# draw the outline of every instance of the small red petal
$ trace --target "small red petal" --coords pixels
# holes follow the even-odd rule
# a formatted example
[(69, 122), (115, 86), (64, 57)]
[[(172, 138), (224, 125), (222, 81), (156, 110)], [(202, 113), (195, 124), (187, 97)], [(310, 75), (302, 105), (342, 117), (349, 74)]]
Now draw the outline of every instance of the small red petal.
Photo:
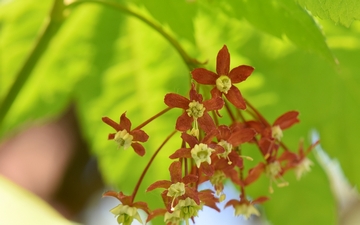
[(190, 99), (190, 101), (196, 101), (200, 103), (202, 103), (203, 99), (202, 95), (198, 93), (197, 92), (195, 89), (195, 85), (193, 84), (191, 89), (189, 93)]
[(203, 164), (202, 162), (200, 168), (203, 173), (208, 176), (211, 177), (214, 173), (215, 172), (213, 167), (209, 164), (207, 162), (203, 162)]
[(204, 113), (204, 115), (202, 117), (198, 118), (198, 122), (199, 126), (202, 130), (204, 130), (205, 133), (208, 133), (217, 128), (216, 127), (216, 126), (212, 118), (208, 113)]
[(185, 112), (179, 117), (178, 118), (176, 124), (176, 129), (183, 132), (189, 130), (191, 127), (191, 123), (193, 122), (193, 118), (188, 116), (186, 112)]
[(213, 192), (211, 190), (207, 189), (199, 192), (199, 194), (198, 194), (201, 201), (202, 202), (207, 206), (214, 209), (219, 212), (220, 212), (220, 210), (217, 206), (216, 203), (220, 202), (219, 201), (215, 196), (214, 198)]
[(228, 140), (229, 144), (230, 143), (235, 147), (241, 144), (249, 141), (252, 140), (256, 133), (253, 129), (249, 128), (242, 128), (244, 129), (240, 129), (235, 132), (234, 131)]
[(222, 98), (220, 97), (215, 97), (213, 98), (208, 100), (204, 102), (203, 103), (204, 106), (207, 112), (208, 111), (219, 110), (224, 106), (224, 102)]
[(186, 175), (186, 176), (182, 178), (183, 183), (185, 184), (194, 183), (198, 181), (198, 176), (197, 176), (193, 174), (190, 174)]
[(180, 95), (175, 93), (170, 93), (165, 95), (164, 101), (166, 105), (173, 108), (177, 108), (188, 109), (189, 107), (190, 100), (189, 100), (183, 96)]
[(219, 141), (223, 140), (227, 140), (230, 137), (231, 133), (230, 128), (228, 126), (224, 125), (219, 125), (221, 126), (218, 126), (219, 133), (218, 137)]
[(240, 168), (243, 168), (243, 158), (239, 157), (239, 156), (235, 151), (231, 151), (229, 155), (227, 156), (229, 157), (231, 162), (233, 162), (234, 166), (236, 166)]
[(149, 136), (142, 130), (136, 130), (138, 129), (131, 131), (130, 133), (133, 137), (133, 141), (146, 142), (148, 140)]
[(113, 128), (117, 131), (121, 130), (120, 125), (111, 119), (107, 117), (102, 117), (102, 121), (104, 122)]
[(193, 79), (197, 82), (201, 84), (210, 85), (214, 85), (216, 84), (216, 80), (220, 76), (215, 73), (203, 68), (198, 68), (196, 69), (195, 69), (191, 72)]
[(235, 207), (236, 205), (240, 204), (240, 201), (233, 199), (229, 200), (225, 205), (224, 208), (231, 206)]
[(173, 182), (171, 182), (167, 180), (159, 180), (161, 181), (157, 181), (150, 185), (146, 190), (146, 192), (152, 191), (153, 190), (157, 188), (165, 188), (165, 189), (169, 188), (172, 183)]
[(120, 200), (118, 197), (118, 193), (114, 191), (107, 191), (101, 196), (106, 197), (114, 197)]
[(251, 204), (260, 204), (270, 199), (270, 198), (266, 196), (263, 196), (259, 197), (251, 202)]
[(147, 204), (147, 203), (140, 201), (141, 202), (136, 202), (132, 204), (132, 206), (138, 208), (136, 209), (141, 209), (147, 213), (148, 215), (150, 214), (150, 210)]
[(194, 188), (187, 186), (185, 188), (186, 195), (192, 199), (198, 204), (200, 204), (199, 194), (198, 193)]
[(277, 160), (280, 161), (280, 162), (285, 160), (289, 161), (293, 161), (299, 158), (298, 155), (292, 152), (288, 151), (284, 151), (281, 155)]
[(265, 126), (261, 123), (257, 121), (246, 121), (246, 125), (250, 127), (256, 131), (256, 132), (260, 134), (263, 133), (263, 132), (265, 128)]
[(244, 181), (245, 185), (248, 185), (252, 183), (258, 179), (264, 170), (265, 168), (265, 164), (263, 163), (259, 163), (259, 164), (250, 170), (248, 175)]
[(276, 120), (274, 123), (274, 126), (279, 125), (282, 130), (290, 127), (296, 123), (300, 122), (298, 121), (300, 120), (296, 117), (299, 115), (299, 112), (295, 111), (290, 111), (282, 115), (278, 118)]
[(204, 143), (209, 145), (215, 145), (213, 146), (211, 147), (218, 146), (215, 143), (213, 144), (211, 142), (214, 137), (218, 136), (219, 132), (217, 128), (216, 130), (216, 127), (209, 132), (207, 132), (205, 137), (203, 138), (202, 143)]
[(131, 126), (131, 122), (126, 116), (126, 112), (122, 114), (120, 118), (120, 124), (119, 124), (121, 129), (119, 130), (124, 130), (124, 129), (129, 132), (130, 132)]
[(254, 69), (253, 67), (245, 65), (242, 65), (232, 69), (229, 74), (229, 76), (231, 80), (232, 83), (237, 83), (241, 82), (245, 80), (250, 76)]
[(234, 86), (232, 86), (229, 90), (227, 94), (225, 94), (226, 98), (236, 107), (240, 109), (246, 109), (246, 104), (238, 88)]
[(169, 156), (170, 159), (185, 158), (191, 158), (191, 152), (189, 151), (192, 151), (188, 148), (181, 148), (176, 151), (176, 152)]
[(140, 156), (143, 156), (145, 153), (145, 148), (139, 143), (135, 142), (131, 144), (131, 145), (136, 153)]
[(237, 170), (232, 169), (230, 170), (228, 170), (224, 171), (225, 175), (231, 179), (233, 183), (237, 184), (241, 186), (243, 186), (244, 185), (242, 181), (239, 178), (239, 174), (235, 171)]
[(219, 76), (223, 75), (227, 75), (229, 74), (230, 60), (230, 55), (229, 53), (226, 45), (224, 45), (222, 49), (218, 52), (217, 59), (217, 63), (216, 67), (217, 73)]
[(108, 135), (108, 140), (110, 140), (114, 139), (116, 134), (114, 133), (112, 133)]
[(219, 91), (216, 86), (211, 90), (211, 94), (212, 98), (221, 97), (222, 99), (222, 92)]
[(177, 161), (174, 162), (170, 165), (169, 170), (171, 177), (171, 181), (174, 183), (180, 182), (182, 178), (182, 173), (181, 162)]
[(200, 143), (199, 142), (196, 137), (193, 136), (186, 133), (182, 133), (181, 136), (182, 139), (187, 143), (188, 143), (191, 148), (193, 148), (196, 144)]
[(155, 218), (155, 217), (164, 215), (167, 211), (166, 209), (156, 209), (152, 211), (147, 218), (146, 223), (150, 221)]
[(209, 133), (215, 129), (216, 129), (216, 126), (213, 120), (209, 114), (208, 113), (204, 113), (204, 115), (202, 117), (198, 118), (199, 126), (205, 133)]

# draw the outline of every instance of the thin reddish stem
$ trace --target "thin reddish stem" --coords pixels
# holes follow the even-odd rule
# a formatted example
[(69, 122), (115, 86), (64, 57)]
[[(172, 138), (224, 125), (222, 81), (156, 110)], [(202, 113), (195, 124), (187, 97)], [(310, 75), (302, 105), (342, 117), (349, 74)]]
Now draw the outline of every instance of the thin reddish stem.
[(171, 109), (173, 109), (169, 107), (165, 109), (153, 116), (141, 124), (135, 128), (134, 129), (134, 130), (143, 128), (145, 126), (155, 119), (159, 117)]
[(225, 106), (228, 113), (231, 118), (231, 119), (234, 123), (236, 120), (234, 115), (233, 114), (227, 101), (225, 101)]
[(266, 126), (271, 127), (271, 126), (267, 120), (261, 115), (259, 111), (255, 108), (245, 99), (244, 99), (246, 103), (254, 112), (257, 116), (260, 121), (266, 125)]
[[(242, 183), (243, 183), (244, 177), (244, 167), (243, 165), (240, 169), (239, 173), (239, 177)], [(243, 185), (240, 185), (240, 186), (241, 193), (240, 198), (243, 199), (241, 198), (245, 196), (245, 189)], [(241, 148), (239, 147), (237, 147), (236, 151), (240, 156), (241, 154)]]
[(218, 116), (216, 112), (214, 111), (212, 111), (213, 118), (214, 122), (217, 126), (219, 125)]
[(241, 111), (242, 110), (237, 109), (237, 113), (243, 123), (244, 122), (246, 121)]
[(283, 151), (289, 151), (289, 150), (286, 145), (282, 142), (279, 142), (280, 146), (285, 150)]
[(170, 139), (177, 131), (176, 130), (172, 132), (164, 141), (154, 153), (143, 171), (136, 185), (132, 194), (132, 201), (130, 202), (133, 202), (140, 186), (144, 177), (146, 174), (150, 166), (154, 160), (155, 158), (162, 148)]

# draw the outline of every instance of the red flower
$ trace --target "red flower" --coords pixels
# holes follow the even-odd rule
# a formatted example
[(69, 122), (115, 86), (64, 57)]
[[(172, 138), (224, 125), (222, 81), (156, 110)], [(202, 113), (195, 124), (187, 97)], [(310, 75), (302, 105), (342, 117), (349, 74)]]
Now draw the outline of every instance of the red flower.
[(283, 161), (287, 161), (287, 162), (284, 168), (285, 171), (292, 169), (296, 170), (295, 171), (296, 177), (299, 180), (302, 176), (305, 173), (310, 171), (310, 166), (314, 164), (307, 158), (307, 156), (314, 147), (318, 144), (319, 144), (319, 141), (316, 142), (309, 146), (305, 152), (303, 145), (303, 140), (300, 140), (299, 149), (298, 148), (298, 153), (294, 153), (289, 151), (284, 151), (278, 160), (281, 162)]
[(142, 221), (138, 212), (138, 209), (142, 209), (144, 211), (149, 215), (150, 213), (147, 203), (143, 202), (133, 202), (133, 200), (132, 196), (127, 196), (125, 195), (121, 192), (118, 193), (114, 191), (109, 191), (103, 194), (104, 197), (108, 196), (117, 198), (122, 204), (120, 204), (109, 211), (112, 213), (117, 217), (117, 220), (119, 224), (131, 224), (134, 219), (138, 220), (141, 224), (143, 222)]
[(283, 130), (289, 128), (300, 121), (298, 118), (299, 112), (295, 111), (289, 111), (278, 117), (271, 126), (266, 120), (260, 118), (260, 121), (248, 121), (245, 123), (256, 131), (261, 134), (261, 138), (258, 143), (261, 150), (263, 154), (267, 160), (274, 160), (269, 157), (276, 155), (279, 145), (274, 142), (276, 141), (280, 141), (283, 136)]
[(258, 179), (263, 172), (264, 172), (266, 176), (270, 179), (269, 192), (272, 193), (274, 192), (272, 185), (272, 182), (277, 183), (275, 184), (279, 187), (283, 187), (288, 186), (288, 182), (284, 180), (283, 175), (285, 171), (283, 167), (281, 165), (279, 160), (274, 160), (265, 164), (266, 163), (261, 162), (256, 166), (253, 168), (249, 170), (249, 175), (245, 178), (244, 182), (245, 186), (246, 186), (252, 183)]
[(246, 105), (244, 100), (239, 89), (235, 86), (233, 84), (239, 83), (247, 79), (248, 76), (250, 76), (254, 69), (252, 66), (243, 65), (233, 68), (230, 72), (230, 55), (225, 44), (222, 49), (218, 53), (217, 58), (216, 73), (203, 68), (194, 69), (191, 73), (194, 80), (201, 84), (215, 85), (211, 92), (215, 96), (220, 96), (225, 93), (226, 98), (235, 106), (240, 109), (245, 109)]
[(214, 170), (211, 165), (212, 155), (216, 155), (222, 153), (223, 153), (224, 149), (220, 147), (220, 146), (216, 144), (211, 142), (211, 140), (215, 135), (217, 133), (217, 129), (215, 129), (205, 136), (201, 142), (195, 137), (186, 133), (182, 133), (181, 137), (185, 142), (189, 144), (189, 148), (179, 148), (176, 152), (169, 156), (170, 159), (185, 158), (192, 158), (196, 164), (197, 168), (201, 169), (202, 172), (211, 177), (214, 172)]
[(282, 131), (285, 129), (289, 128), (294, 124), (299, 122), (298, 116), (300, 112), (294, 111), (288, 111), (277, 118), (273, 124), (274, 125), (270, 125), (268, 122), (264, 121), (250, 121), (246, 122), (247, 124), (248, 125), (254, 129), (263, 136), (269, 139), (275, 140), (273, 139), (279, 140), (283, 137)]
[(245, 217), (245, 219), (249, 219), (248, 218), (253, 215), (259, 216), (260, 214), (260, 212), (253, 206), (256, 204), (260, 204), (268, 200), (270, 198), (263, 196), (260, 197), (252, 201), (247, 200), (246, 198), (241, 198), (241, 200), (240, 201), (235, 199), (230, 200), (226, 203), (225, 208), (231, 206), (233, 206), (235, 210), (235, 216), (239, 216), (241, 215)]
[(107, 117), (103, 117), (102, 120), (104, 122), (113, 128), (118, 132), (116, 133), (111, 133), (108, 135), (108, 139), (111, 140), (113, 139), (118, 143), (120, 147), (124, 147), (124, 149), (127, 149), (131, 145), (134, 150), (138, 155), (142, 156), (145, 154), (145, 150), (143, 146), (139, 143), (137, 142), (145, 142), (147, 141), (149, 137), (144, 131), (139, 129), (131, 130), (131, 121), (126, 117), (125, 113), (123, 113), (120, 118), (120, 122), (119, 124)]
[[(217, 143), (224, 149), (224, 153), (218, 155), (229, 160), (229, 164), (231, 164), (234, 160), (235, 164), (239, 167), (242, 167), (242, 161), (237, 153), (233, 154), (233, 148), (237, 147), (241, 144), (248, 142), (253, 139), (256, 133), (253, 129), (244, 127), (242, 124), (234, 124), (229, 129), (229, 127), (225, 125), (220, 125), (218, 128), (218, 132), (219, 130), (217, 137), (219, 142)], [(228, 156), (229, 154), (233, 155), (233, 156), (231, 160)], [(240, 162), (240, 164), (237, 163)]]
[(151, 191), (157, 188), (163, 188), (167, 189), (162, 194), (172, 198), (170, 205), (165, 204), (169, 207), (170, 206), (169, 210), (173, 208), (174, 202), (179, 196), (181, 199), (185, 199), (187, 197), (194, 199), (197, 204), (200, 204), (200, 200), (197, 193), (195, 189), (189, 186), (190, 183), (194, 183), (198, 181), (198, 176), (191, 174), (185, 175), (187, 176), (182, 177), (182, 173), (181, 162), (175, 161), (170, 165), (169, 170), (172, 181), (164, 180), (157, 181), (149, 186), (146, 191)]
[(193, 121), (195, 122), (194, 127), (195, 131), (198, 129), (197, 124), (199, 124), (200, 128), (204, 130), (206, 133), (209, 132), (216, 127), (211, 117), (208, 113), (208, 111), (217, 110), (221, 109), (224, 104), (223, 100), (219, 97), (215, 97), (209, 100), (203, 102), (203, 98), (202, 95), (197, 93), (193, 84), (191, 89), (189, 93), (190, 99), (184, 97), (175, 93), (170, 93), (166, 95), (164, 100), (166, 105), (173, 108), (181, 108), (185, 110), (181, 116), (177, 120), (176, 125), (176, 129), (183, 132), (189, 130)]

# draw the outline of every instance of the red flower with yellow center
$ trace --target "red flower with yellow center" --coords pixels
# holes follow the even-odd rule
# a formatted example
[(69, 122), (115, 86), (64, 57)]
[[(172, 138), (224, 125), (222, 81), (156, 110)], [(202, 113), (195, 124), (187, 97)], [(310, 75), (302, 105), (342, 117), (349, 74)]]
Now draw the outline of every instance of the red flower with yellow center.
[(223, 100), (219, 97), (215, 97), (209, 100), (203, 101), (202, 95), (196, 92), (194, 84), (189, 92), (190, 100), (178, 94), (174, 93), (170, 93), (166, 95), (164, 100), (166, 105), (172, 108), (180, 108), (185, 110), (181, 116), (177, 120), (176, 125), (176, 129), (183, 132), (189, 130), (194, 122), (194, 129), (197, 130), (199, 125), (201, 129), (207, 133), (216, 127), (211, 117), (208, 113), (208, 111), (217, 110), (221, 109), (224, 104)]
[(120, 122), (119, 124), (107, 117), (103, 117), (102, 120), (104, 122), (113, 128), (118, 132), (116, 133), (111, 133), (107, 136), (109, 140), (114, 140), (118, 143), (120, 147), (124, 147), (125, 150), (131, 146), (138, 155), (143, 156), (145, 153), (145, 148), (139, 143), (137, 142), (145, 142), (147, 141), (149, 137), (143, 130), (137, 129), (131, 130), (131, 121), (126, 117), (125, 113), (123, 113), (120, 118)]
[(216, 69), (216, 73), (203, 68), (198, 68), (194, 69), (191, 73), (194, 80), (201, 84), (215, 85), (211, 92), (215, 96), (222, 96), (223, 93), (227, 99), (235, 106), (240, 109), (245, 109), (246, 105), (240, 91), (234, 84), (239, 83), (247, 79), (248, 76), (250, 76), (254, 69), (253, 67), (245, 65), (241, 65), (230, 70), (230, 55), (225, 44), (222, 49), (218, 52), (217, 59)]

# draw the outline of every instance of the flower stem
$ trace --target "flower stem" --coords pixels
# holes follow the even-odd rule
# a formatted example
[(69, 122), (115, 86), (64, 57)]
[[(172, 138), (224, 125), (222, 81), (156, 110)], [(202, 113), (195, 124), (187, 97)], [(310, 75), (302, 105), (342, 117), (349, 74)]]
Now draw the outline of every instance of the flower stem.
[(47, 49), (52, 39), (56, 34), (61, 26), (65, 18), (63, 14), (65, 8), (64, 5), (63, 0), (54, 0), (51, 12), (47, 19), (34, 47), (26, 60), (23, 65), (20, 69), (17, 74), (14, 82), (5, 96), (2, 102), (0, 102), (0, 126), (8, 113), (11, 107), (22, 88), (27, 81), (36, 65), (43, 54)]
[[(240, 170), (239, 173), (239, 177), (242, 183), (243, 183), (244, 179), (244, 166), (243, 166), (238, 170)], [(243, 199), (241, 198), (245, 197), (245, 190), (244, 185), (240, 185), (240, 192), (241, 190), (240, 198)], [(239, 147), (235, 149), (237, 150), (236, 151), (238, 154), (239, 155), (243, 154), (241, 152), (241, 148)]]
[(175, 48), (180, 55), (187, 66), (188, 66), (189, 70), (192, 70), (200, 65), (201, 63), (194, 59), (189, 56), (182, 47), (177, 40), (163, 29), (162, 26), (147, 18), (129, 7), (126, 6), (115, 2), (104, 0), (74, 0), (67, 4), (67, 7), (70, 7), (84, 3), (97, 3), (126, 13), (137, 18), (145, 23), (151, 27), (159, 33), (166, 39), (168, 40), (171, 45)]
[(260, 121), (265, 125), (269, 127), (271, 127), (271, 126), (267, 120), (261, 115), (259, 111), (254, 108), (249, 102), (250, 101), (245, 100), (247, 106), (249, 106), (257, 116)]
[(177, 131), (176, 130), (172, 132), (164, 141), (154, 153), (143, 171), (136, 185), (132, 194), (132, 201), (130, 202), (134, 202), (135, 197), (142, 182), (150, 166), (154, 160), (157, 155), (163, 147)]
[(135, 128), (134, 129), (134, 130), (143, 128), (145, 126), (152, 121), (165, 113), (171, 109), (170, 107), (169, 107), (165, 109), (153, 116), (141, 124)]
[(235, 117), (232, 112), (230, 107), (227, 101), (225, 101), (225, 106), (228, 113), (232, 121), (235, 122), (236, 121)]

